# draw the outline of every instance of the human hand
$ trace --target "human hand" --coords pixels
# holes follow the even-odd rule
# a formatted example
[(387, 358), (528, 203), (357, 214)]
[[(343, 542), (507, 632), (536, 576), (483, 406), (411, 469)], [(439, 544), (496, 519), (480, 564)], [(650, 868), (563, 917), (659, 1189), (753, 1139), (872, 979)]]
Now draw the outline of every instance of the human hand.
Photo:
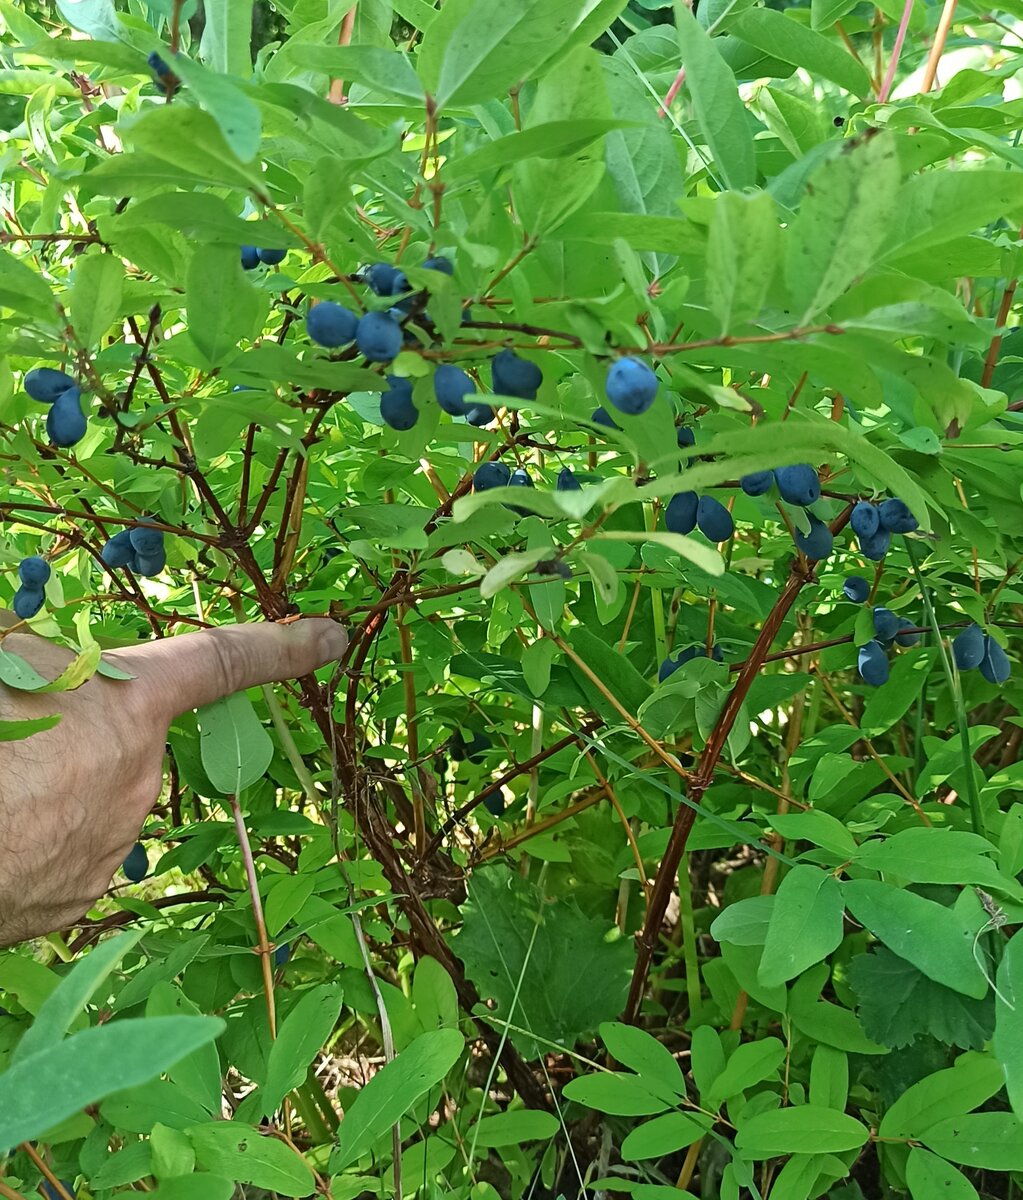
[[(0, 686), (0, 720), (24, 720), (60, 713), (60, 724), (25, 740), (1, 744), (0, 758), (0, 945), (7, 945), (67, 926), (79, 918), (104, 891), (133, 844), (161, 789), (164, 753), (169, 724), (179, 714), (252, 686), (300, 677), (339, 659), (348, 646), (347, 634), (335, 623), (324, 618), (309, 618), (287, 624), (245, 624), (192, 633), (104, 653), (105, 659), (136, 677), (130, 681), (114, 681), (97, 674), (76, 691), (39, 695)], [(41, 674), (56, 678), (73, 656), (66, 650), (31, 635), (12, 633), (3, 641), (6, 648), (29, 661)]]

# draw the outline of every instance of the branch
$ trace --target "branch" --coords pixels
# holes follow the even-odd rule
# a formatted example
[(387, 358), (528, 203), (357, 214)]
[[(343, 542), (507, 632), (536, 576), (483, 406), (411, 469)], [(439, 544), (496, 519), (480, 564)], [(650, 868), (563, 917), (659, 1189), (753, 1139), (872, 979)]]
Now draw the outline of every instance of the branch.
[[(813, 577), (814, 562), (800, 555), (794, 560), (789, 578), (763, 625), (749, 656), (742, 665), (688, 784), (688, 803), (679, 807), (664, 854), (655, 876), (643, 928), (638, 937), (637, 958), (623, 1020), (634, 1024), (639, 1013), (653, 954), (687, 841), (696, 817), (696, 808), (712, 782), (716, 766), (751, 686), (762, 666), (777, 634), (802, 589)], [(851, 505), (831, 524), (832, 535), (838, 533), (848, 522)]]

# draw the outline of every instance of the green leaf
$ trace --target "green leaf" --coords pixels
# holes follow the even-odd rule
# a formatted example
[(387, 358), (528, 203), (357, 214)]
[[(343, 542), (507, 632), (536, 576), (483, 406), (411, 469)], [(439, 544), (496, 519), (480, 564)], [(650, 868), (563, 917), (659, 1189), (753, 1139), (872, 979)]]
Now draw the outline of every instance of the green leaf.
[(240, 340), (253, 336), (263, 307), (259, 294), (247, 280), (241, 266), (238, 248), (230, 246), (202, 246), (193, 253), (189, 265), (186, 283), (186, 310), (190, 338), (211, 367), (220, 366), (235, 358)]
[(746, 897), (729, 905), (712, 921), (710, 932), (713, 938), (720, 943), (730, 943), (737, 946), (764, 946), (775, 902), (775, 895)]
[(855, 857), (858, 851), (857, 843), (843, 823), (826, 812), (817, 810), (773, 815), (770, 819), (770, 825), (787, 839), (808, 841), (835, 854), (842, 861)]
[(261, 1092), (261, 1103), (264, 1115), (272, 1115), (287, 1094), (300, 1085), (305, 1078), (309, 1066), (328, 1039), (337, 1021), (342, 1001), (342, 990), (338, 984), (325, 984), (311, 989), (303, 994), (288, 1013), (269, 1051), (266, 1080)]
[(766, 1037), (761, 1039), (738, 1046), (729, 1057), (723, 1071), (718, 1075), (709, 1091), (700, 1096), (704, 1106), (715, 1107), (723, 1101), (730, 1099), (761, 1082), (774, 1076), (786, 1055), (786, 1047), (778, 1038)]
[(101, 649), (97, 643), (91, 643), (84, 648), (64, 669), (57, 678), (36, 689), (39, 694), (57, 693), (74, 690), (85, 684), (96, 672), (101, 658)]
[[(550, 233), (586, 202), (599, 185), (605, 173), (603, 142), (596, 141), (578, 149), (568, 158), (529, 158), (516, 165), (513, 172), (512, 192), (517, 212), (527, 234), (537, 238)], [(583, 120), (603, 121), (612, 117), (600, 55), (583, 45), (566, 57), (557, 70), (540, 81), (526, 127), (543, 126), (578, 115)]]
[(806, 324), (836, 299), (871, 267), (884, 241), (888, 225), (897, 212), (900, 166), (895, 138), (886, 133), (880, 133), (855, 143), (848, 143), (809, 174), (806, 195), (786, 234), (785, 278), (802, 324)]
[(225, 1178), (205, 1171), (161, 1178), (157, 1187), (148, 1193), (147, 1200), (229, 1200), (236, 1190), (234, 1179)]
[(777, 265), (780, 236), (774, 201), (767, 193), (744, 196), (734, 192), (724, 192), (715, 197), (707, 250), (707, 296), (710, 309), (718, 320), (721, 335), (727, 334), (737, 327), (755, 320), (759, 315)]
[(810, 75), (826, 78), (862, 99), (870, 93), (870, 78), (865, 68), (843, 47), (808, 28), (797, 19), (791, 18), (776, 10), (758, 7), (746, 9), (726, 21), (728, 31), (768, 54), (806, 70)]
[(124, 280), (124, 269), (120, 260), (113, 255), (104, 253), (89, 253), (77, 259), (74, 267), (70, 297), (70, 309), (71, 323), (80, 344), (90, 350), (100, 349), (102, 336), (120, 313)]
[(34, 1139), (70, 1115), (116, 1091), (153, 1079), (193, 1050), (217, 1037), (224, 1027), (222, 1019), (204, 1018), (161, 1018), (121, 1020), (83, 1030), (73, 1036), (20, 1059), (0, 1075), (0, 1109), (5, 1115), (0, 1134), (0, 1150), (10, 1150), (26, 1139)]
[(517, 553), (507, 554), (488, 570), (480, 585), (480, 594), (482, 599), (489, 599), (503, 589), (527, 574), (542, 560), (549, 557), (551, 552), (549, 547)]
[(736, 1136), (736, 1146), (743, 1158), (761, 1160), (782, 1154), (807, 1153), (840, 1153), (861, 1148), (869, 1138), (871, 1132), (863, 1124), (852, 1117), (829, 1108), (810, 1105), (801, 1105), (760, 1113), (740, 1122)]
[(304, 906), (314, 891), (317, 880), (312, 874), (298, 874), (279, 876), (271, 880), (264, 905), (264, 916), (270, 937), (276, 937)]
[(923, 1133), (950, 1118), (958, 1118), (983, 1104), (1005, 1085), (1001, 1066), (992, 1056), (969, 1052), (957, 1059), (954, 1067), (931, 1074), (907, 1088), (885, 1112), (878, 1129), (878, 1137), (887, 1138), (920, 1140)]
[[(572, 631), (570, 641), (573, 649), (624, 708), (635, 714), (651, 693), (650, 685), (624, 654), (589, 630), (581, 626)], [(611, 720), (620, 721), (620, 713), (614, 710), (586, 674), (571, 662), (570, 668), (585, 692), (593, 697), (594, 704), (602, 711), (607, 711)]]
[(338, 1144), (331, 1157), (331, 1171), (340, 1171), (355, 1162), (395, 1125), (401, 1117), (447, 1075), (462, 1053), (464, 1042), (462, 1035), (455, 1029), (436, 1029), (422, 1034), (370, 1079), (347, 1110), (341, 1125)]
[(588, 553), (578, 550), (573, 556), (574, 561), (581, 563), (589, 574), (597, 597), (606, 605), (613, 604), (619, 593), (620, 582), (617, 569), (609, 560), (599, 553)]
[(541, 697), (549, 685), (552, 665), (559, 652), (557, 646), (548, 639), (542, 639), (532, 643), (523, 650), (521, 662), (523, 676), (527, 686), (534, 697)]
[(839, 884), (830, 874), (812, 866), (796, 866), (784, 877), (776, 895), (758, 975), (763, 986), (772, 987), (787, 982), (826, 956), (840, 944), (842, 937), (843, 902)]
[(738, 93), (735, 77), (719, 53), (714, 41), (702, 28), (686, 5), (676, 0), (675, 11), (682, 58), (687, 74), (687, 81), (698, 123), (712, 155), (717, 170), (727, 187), (738, 190), (754, 186), (756, 179), (756, 166), (752, 134), (747, 113)]
[(24, 691), (36, 691), (46, 686), (48, 681), (37, 672), (31, 665), (18, 655), (0, 648), (0, 681), (12, 688)]
[(986, 993), (987, 985), (973, 958), (972, 947), (976, 930), (959, 917), (957, 911), (910, 892), (876, 881), (857, 879), (841, 884), (844, 901), (854, 917), (895, 953), (912, 963), (928, 977), (965, 995), (980, 998)]
[(1018, 1115), (1023, 1111), (1023, 938), (1017, 931), (1003, 947), (1002, 957), (997, 969), (995, 1007), (995, 1026), (992, 1047), (1005, 1072), (1007, 1093), (1012, 1110)]
[(617, 1022), (605, 1022), (600, 1025), (599, 1032), (605, 1046), (616, 1062), (636, 1072), (650, 1090), (669, 1099), (686, 1095), (686, 1085), (680, 1066), (668, 1049), (662, 1043), (644, 1030)]
[[(587, 916), (570, 897), (550, 899), (515, 871), (494, 867), (471, 877), (468, 902), (462, 907), (463, 926), (452, 944), (484, 1001), (492, 1001), (494, 1006), (479, 1013), (485, 1020), (488, 1014), (559, 1044), (573, 1044), (581, 1036), (594, 1032), (601, 1022), (615, 1018), (624, 1004), (634, 952), (626, 939), (610, 939), (610, 923), (601, 916)], [(531, 1058), (541, 1051), (531, 1036), (512, 1030), (509, 1037)], [(596, 977), (602, 980), (600, 989), (591, 985)]]
[(927, 1034), (946, 1045), (967, 1049), (981, 1049), (993, 1035), (994, 1019), (990, 1001), (967, 997), (928, 978), (913, 965), (881, 946), (866, 954), (856, 955), (848, 965), (848, 979), (858, 1001), (858, 1014), (865, 1033), (875, 1041), (893, 1048), (908, 1046), (920, 1035)]
[(938, 1123), (920, 1134), (920, 1140), (937, 1155), (944, 1159), (974, 1168), (995, 1171), (1018, 1171), (1023, 1169), (1023, 1122), (1013, 1114), (1001, 1112), (986, 1112), (954, 1117)]
[(0, 720), (0, 742), (23, 740), (37, 733), (53, 728), (61, 722), (60, 714), (55, 714), (51, 716), (19, 721)]
[(602, 530), (591, 541), (623, 541), (650, 542), (664, 546), (707, 573), (715, 576), (724, 574), (724, 562), (718, 551), (693, 537), (661, 531)]
[(560, 1122), (554, 1114), (540, 1110), (513, 1109), (484, 1117), (467, 1131), (465, 1136), (478, 1146), (484, 1148), (494, 1148), (516, 1146), (529, 1141), (547, 1140), (555, 1136), (560, 1128)]
[[(424, 99), (424, 88), (406, 54), (382, 47), (366, 45), (336, 46), (321, 46), (302, 43), (300, 52), (302, 65), (310, 70), (326, 71), (332, 76), (362, 84), (375, 93), (392, 96), (421, 105)], [(445, 167), (445, 179), (449, 172)]]
[(19, 313), (56, 322), (57, 315), (54, 299), (48, 286), (40, 274), (6, 250), (0, 249), (0, 305), (10, 308)]
[[(239, 84), (225, 75), (206, 69), (182, 55), (177, 55), (174, 68), (205, 111), (214, 118), (227, 144), (241, 161), (248, 162), (257, 156), (261, 140), (262, 122), (260, 108)], [(227, 5), (217, 6), (222, 9), (231, 5), (229, 0)], [(247, 40), (244, 53), (248, 54)]]
[[(121, 131), (126, 139), (139, 150), (201, 179), (245, 188), (260, 185), (260, 173), (254, 165), (247, 165), (240, 160), (228, 144), (214, 118), (202, 110), (178, 104), (151, 108), (131, 124), (122, 124)], [(134, 162), (130, 156), (119, 161), (121, 166), (131, 168)]]
[(244, 692), (235, 693), (197, 711), (202, 764), (210, 780), (221, 793), (236, 796), (263, 776), (273, 756), (273, 742), (260, 722), (251, 703)]
[(872, 840), (863, 844), (856, 857), (858, 865), (901, 877), (912, 883), (952, 883), (975, 884), (1002, 889), (1014, 888), (1013, 882), (1000, 873), (992, 860), (985, 855), (996, 853), (994, 845), (985, 838), (959, 830), (917, 827), (904, 830), (882, 840)]
[(918, 1147), (910, 1148), (905, 1170), (906, 1180), (912, 1200), (932, 1200), (939, 1195), (944, 1200), (980, 1200), (977, 1191), (964, 1175), (942, 1159)]
[(101, 1167), (90, 1179), (90, 1185), (98, 1190), (104, 1190), (129, 1184), (149, 1176), (152, 1172), (152, 1150), (148, 1143), (139, 1142), (130, 1144), (108, 1156)]
[(835, 22), (840, 20), (856, 6), (856, 0), (811, 0), (811, 27), (815, 32), (830, 28)]
[(251, 72), (250, 42), (252, 34), (253, 0), (220, 0), (208, 7), (200, 47), (200, 55), (213, 72), (248, 78)]
[(615, 1072), (609, 1072), (578, 1077), (569, 1081), (562, 1092), (567, 1099), (610, 1115), (628, 1116), (657, 1114), (669, 1107), (669, 1103), (651, 1092), (637, 1075)]
[(114, 5), (114, 0), (57, 0), (57, 8), (60, 14), (68, 24), (93, 38), (101, 40), (105, 39), (116, 40), (122, 36), (122, 29)]
[(445, 164), (443, 179), (447, 182), (477, 178), (487, 172), (499, 169), (527, 159), (536, 158), (560, 161), (586, 149), (612, 130), (635, 127), (635, 122), (606, 118), (581, 118), (560, 120), (556, 119), (541, 124), (532, 119), (530, 127), (501, 137), (465, 154), (461, 154)]
[(204, 1169), (218, 1176), (295, 1198), (312, 1195), (315, 1189), (315, 1180), (311, 1169), (299, 1153), (273, 1136), (263, 1136), (256, 1129), (234, 1120), (229, 1122), (219, 1121), (187, 1128), (186, 1133), (195, 1150), (197, 1161)]
[(523, 0), (511, 6), (500, 0), (447, 0), (424, 36), (418, 59), (419, 72), (439, 108), (480, 104), (504, 94), (518, 84), (532, 78), (573, 47), (590, 43), (625, 6), (625, 0)]
[(689, 1146), (706, 1135), (711, 1124), (710, 1119), (700, 1114), (690, 1114), (682, 1112), (671, 1112), (656, 1117), (632, 1130), (625, 1138), (621, 1146), (621, 1155), (627, 1162), (662, 1157)]
[(120, 934), (102, 943), (80, 960), (49, 995), (37, 1013), (34, 1022), (21, 1039), (11, 1058), (12, 1063), (16, 1063), (31, 1055), (41, 1052), (63, 1039), (72, 1023), (129, 950), (133, 948), (141, 938), (143, 931), (137, 930)]

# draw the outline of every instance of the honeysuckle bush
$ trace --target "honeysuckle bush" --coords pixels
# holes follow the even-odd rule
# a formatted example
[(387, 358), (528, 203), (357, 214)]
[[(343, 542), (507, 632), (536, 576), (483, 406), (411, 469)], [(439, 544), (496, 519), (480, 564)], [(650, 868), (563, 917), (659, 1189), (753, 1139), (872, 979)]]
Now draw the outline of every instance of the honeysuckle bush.
[[(126, 872), (77, 927), (0, 954), (0, 1146), (5, 1197), (150, 1191), (167, 1200), (228, 1200), (239, 1186), (296, 1197), (599, 1195), (741, 1197), (1012, 1196), (1023, 1171), (1023, 810), (1020, 767), (1021, 364), (1014, 303), (1023, 203), (1016, 8), (963, 2), (944, 41), (937, 5), (825, 3), (793, 8), (591, 0), (390, 0), (286, 5), (58, 0), (55, 11), (1, 0), (0, 547), (5, 605), (30, 574), (46, 598), (16, 601), (33, 631), (78, 653), (58, 687), (82, 685), (110, 647), (208, 626), (329, 613), (352, 634), (340, 670), (240, 696), (174, 723), (163, 790)], [(400, 323), (400, 352), (366, 358), (338, 315), (306, 322), (321, 301)], [(25, 375), (40, 366), (66, 373), (82, 400), (30, 398)], [(0, 648), (2, 687), (42, 686), (16, 655)], [(887, 500), (890, 521), (872, 536), (853, 506)]]

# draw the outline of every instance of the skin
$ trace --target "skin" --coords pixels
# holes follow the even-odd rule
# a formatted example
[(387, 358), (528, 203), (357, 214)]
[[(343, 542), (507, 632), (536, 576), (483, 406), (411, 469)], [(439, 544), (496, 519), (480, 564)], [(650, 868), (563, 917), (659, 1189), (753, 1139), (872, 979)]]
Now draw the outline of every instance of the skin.
[[(135, 676), (132, 681), (115, 681), (97, 675), (73, 692), (35, 695), (0, 685), (0, 720), (21, 720), (60, 713), (59, 725), (21, 741), (0, 742), (0, 946), (72, 926), (107, 889), (113, 875), (138, 838), (143, 821), (161, 793), (166, 735), (174, 717), (239, 690), (298, 677), (340, 659), (347, 647), (347, 634), (326, 618), (311, 618), (285, 625), (255, 623), (192, 633), (104, 653), (104, 659)], [(2, 648), (22, 657), (46, 678), (55, 678), (73, 657), (68, 651), (27, 633), (9, 633)], [(0, 624), (12, 625), (15, 619), (3, 613)]]

